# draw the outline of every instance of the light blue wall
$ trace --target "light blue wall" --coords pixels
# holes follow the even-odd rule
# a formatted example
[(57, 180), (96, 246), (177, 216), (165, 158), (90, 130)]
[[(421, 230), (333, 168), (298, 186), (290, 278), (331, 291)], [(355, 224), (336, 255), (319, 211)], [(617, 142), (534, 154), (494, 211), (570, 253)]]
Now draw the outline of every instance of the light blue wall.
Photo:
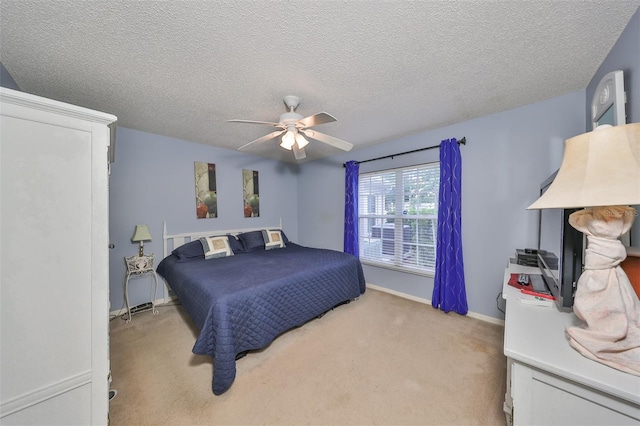
[[(297, 208), (298, 204), (297, 185), (298, 166), (283, 163), (243, 153), (125, 128), (117, 128), (116, 160), (112, 165), (110, 180), (110, 240), (116, 247), (110, 251), (110, 289), (111, 311), (119, 310), (124, 303), (123, 280), (125, 273), (124, 257), (138, 253), (138, 246), (130, 241), (136, 224), (148, 224), (153, 240), (145, 244), (145, 253), (155, 253), (157, 261), (163, 258), (163, 221), (167, 221), (168, 233), (246, 228), (278, 225), (281, 219), (286, 234), (294, 242), (298, 240)], [(219, 217), (214, 219), (196, 219), (195, 200), (194, 161), (216, 163)], [(260, 198), (260, 218), (243, 218), (242, 169), (259, 170)], [(132, 306), (149, 301), (151, 278), (141, 277), (131, 281), (129, 295)]]
[[(590, 110), (591, 100), (600, 81), (607, 73), (621, 69), (624, 73), (624, 84), (627, 97), (626, 109), (627, 117), (627, 123), (640, 123), (640, 7), (633, 16), (625, 29), (593, 77), (586, 90), (586, 97), (587, 103), (585, 112), (587, 131), (591, 131)], [(631, 230), (631, 246), (640, 247), (640, 219), (636, 219)], [(639, 212), (640, 206), (634, 206)]]
[[(135, 225), (142, 222), (149, 225), (154, 240), (145, 245), (145, 252), (162, 256), (162, 222), (167, 219), (169, 232), (266, 226), (282, 221), (288, 236), (300, 244), (342, 250), (344, 198), (344, 170), (341, 163), (350, 160), (362, 160), (438, 144), (443, 138), (467, 136), (468, 144), (462, 147), (463, 165), (463, 222), (465, 269), (470, 311), (498, 318), (503, 316), (496, 306), (496, 299), (501, 288), (503, 269), (516, 248), (536, 245), (536, 213), (524, 209), (536, 198), (540, 182), (560, 165), (563, 140), (585, 131), (588, 121), (587, 103), (602, 75), (616, 69), (625, 69), (625, 85), (628, 97), (627, 110), (629, 122), (640, 122), (640, 27), (640, 12), (636, 12), (628, 26), (596, 74), (586, 90), (497, 114), (391, 141), (381, 145), (305, 164), (297, 167), (237, 152), (118, 127), (116, 157), (110, 180), (110, 235), (115, 247), (110, 253), (111, 310), (118, 310), (123, 303), (124, 256), (136, 253), (138, 247), (130, 242)], [(217, 165), (220, 218), (196, 220), (194, 210), (193, 161), (213, 162)], [(367, 282), (429, 300), (434, 285), (431, 278), (365, 266)], [(260, 170), (261, 218), (245, 219), (242, 215), (241, 169)], [(360, 170), (367, 171), (437, 161), (438, 149), (393, 159), (363, 164)], [(142, 278), (132, 284), (130, 295), (132, 305), (148, 301), (148, 284)], [(15, 89), (19, 87), (0, 63), (0, 85)], [(640, 226), (635, 226), (632, 240), (640, 244)]]
[[(627, 98), (627, 122), (640, 122), (640, 8), (634, 15), (584, 92), (580, 92), (390, 142), (366, 149), (305, 165), (299, 184), (301, 202), (299, 206), (300, 240), (303, 244), (342, 249), (344, 178), (343, 163), (349, 160), (363, 160), (438, 144), (441, 139), (466, 136), (469, 144), (462, 147), (463, 165), (463, 239), (468, 302), (471, 311), (498, 318), (504, 317), (496, 306), (496, 299), (501, 287), (504, 266), (515, 248), (536, 246), (537, 213), (526, 211), (525, 207), (535, 199), (541, 181), (560, 166), (564, 139), (589, 130), (590, 102), (598, 82), (609, 71), (624, 69)], [(421, 298), (431, 299), (433, 279), (369, 266), (364, 266), (367, 282)], [(438, 149), (361, 165), (361, 171), (379, 170), (438, 160)], [(639, 218), (632, 230), (632, 245), (640, 246)]]
[[(577, 92), (545, 101), (388, 142), (383, 144), (304, 165), (299, 181), (299, 234), (301, 244), (341, 250), (343, 242), (344, 170), (341, 163), (350, 160), (363, 160), (439, 144), (442, 139), (467, 137), (467, 145), (461, 147), (463, 162), (462, 226), (467, 295), (470, 311), (502, 319), (502, 313), (497, 309), (496, 300), (502, 288), (504, 268), (516, 248), (534, 247), (537, 243), (537, 212), (525, 210), (527, 206), (537, 199), (541, 182), (559, 167), (562, 158), (564, 139), (583, 133), (585, 126), (584, 108), (585, 92)], [(434, 279), (365, 265), (366, 282), (417, 297), (431, 299)], [(439, 152), (435, 149), (389, 159), (361, 164), (361, 172), (392, 168), (438, 160)]]
[(20, 89), (16, 83), (11, 75), (2, 64), (1, 62), (0, 64), (0, 86), (11, 89), (16, 90), (20, 90)]

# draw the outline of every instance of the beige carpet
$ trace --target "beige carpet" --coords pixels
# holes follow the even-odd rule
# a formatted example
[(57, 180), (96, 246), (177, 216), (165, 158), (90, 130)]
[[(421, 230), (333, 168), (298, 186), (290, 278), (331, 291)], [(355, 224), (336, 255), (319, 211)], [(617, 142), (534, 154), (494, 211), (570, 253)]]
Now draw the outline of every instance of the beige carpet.
[(505, 425), (502, 409), (506, 377), (506, 360), (502, 353), (503, 327), (453, 313), (446, 314), (427, 305), (369, 289), (359, 300), (337, 308), (322, 317), (281, 335), (267, 348), (238, 360), (236, 380), (230, 390), (219, 397), (211, 392), (212, 364), (210, 358), (191, 354), (197, 331), (180, 306), (161, 307), (158, 316), (147, 312), (134, 315), (132, 323), (127, 324), (119, 318), (111, 321), (111, 367), (113, 376), (112, 389), (117, 389), (119, 394), (110, 402), (110, 425), (247, 425), (251, 424), (318, 425)]

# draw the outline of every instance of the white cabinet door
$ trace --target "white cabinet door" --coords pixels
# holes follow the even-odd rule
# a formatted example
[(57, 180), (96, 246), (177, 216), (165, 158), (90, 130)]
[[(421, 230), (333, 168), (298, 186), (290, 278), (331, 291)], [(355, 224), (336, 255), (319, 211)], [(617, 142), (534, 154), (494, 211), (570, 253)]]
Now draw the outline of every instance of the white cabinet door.
[(3, 89), (0, 128), (0, 278), (0, 422), (30, 424), (106, 424), (108, 411), (108, 351), (108, 277), (107, 147), (109, 131), (105, 123), (115, 117), (16, 92)]
[(513, 401), (513, 425), (574, 425), (578, 426), (597, 425), (638, 425), (640, 420), (640, 410), (633, 404), (580, 385), (534, 368), (514, 362), (512, 366), (511, 377), (511, 393)]

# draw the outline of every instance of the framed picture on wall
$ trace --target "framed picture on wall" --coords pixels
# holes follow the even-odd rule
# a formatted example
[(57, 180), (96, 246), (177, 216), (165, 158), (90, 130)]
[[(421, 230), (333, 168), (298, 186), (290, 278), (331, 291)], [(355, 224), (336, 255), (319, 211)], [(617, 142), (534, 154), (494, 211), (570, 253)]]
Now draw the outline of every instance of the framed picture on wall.
[(625, 124), (626, 120), (625, 102), (626, 102), (624, 87), (624, 76), (622, 70), (618, 70), (609, 73), (604, 76), (599, 83), (596, 89), (593, 97), (591, 106), (592, 120), (592, 129), (604, 124), (608, 124), (613, 126)]
[(255, 171), (243, 169), (243, 189), (244, 211), (244, 217), (259, 217), (260, 213), (259, 192), (259, 175), (258, 171)]
[(217, 200), (216, 177), (216, 169), (215, 164), (203, 162), (195, 162), (194, 168), (195, 172), (196, 209), (196, 215), (198, 219), (209, 218), (217, 218)]

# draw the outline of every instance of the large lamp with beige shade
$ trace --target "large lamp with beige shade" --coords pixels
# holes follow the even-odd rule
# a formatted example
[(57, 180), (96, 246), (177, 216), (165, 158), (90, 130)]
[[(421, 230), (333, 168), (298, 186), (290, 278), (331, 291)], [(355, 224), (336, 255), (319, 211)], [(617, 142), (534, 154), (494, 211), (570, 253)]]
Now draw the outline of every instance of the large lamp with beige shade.
[(561, 166), (551, 186), (529, 209), (586, 208), (570, 214), (569, 223), (587, 236), (584, 270), (577, 283), (573, 311), (583, 323), (580, 327), (568, 327), (567, 333), (571, 346), (585, 356), (622, 371), (640, 376), (640, 303), (627, 275), (619, 265), (626, 257), (626, 249), (618, 238), (628, 232), (637, 216), (636, 210), (629, 206), (640, 204), (640, 122), (617, 126), (599, 126), (593, 131), (568, 139), (565, 143), (565, 151)]

